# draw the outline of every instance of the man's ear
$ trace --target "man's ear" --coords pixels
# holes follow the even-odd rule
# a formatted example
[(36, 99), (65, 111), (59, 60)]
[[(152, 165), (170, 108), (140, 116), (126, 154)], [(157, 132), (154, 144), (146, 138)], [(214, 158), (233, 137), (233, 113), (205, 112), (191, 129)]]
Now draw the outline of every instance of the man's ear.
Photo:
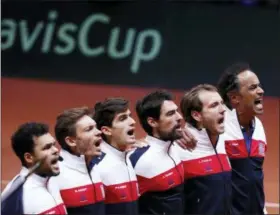
[(75, 147), (76, 145), (76, 138), (68, 136), (65, 138), (65, 140), (66, 144), (71, 147)]
[(234, 91), (227, 93), (227, 95), (231, 104), (234, 106), (238, 104), (239, 104), (240, 100), (240, 96), (238, 92)]
[(191, 115), (193, 119), (194, 119), (198, 122), (201, 122), (202, 121), (202, 117), (200, 112), (196, 111), (191, 111)]
[(147, 123), (153, 128), (157, 127), (158, 123), (157, 122), (154, 118), (150, 117), (147, 118)]
[(24, 153), (24, 159), (26, 163), (31, 165), (34, 164), (35, 160), (34, 156), (30, 153), (29, 152), (25, 152), (27, 153)]
[(103, 134), (107, 136), (111, 136), (112, 135), (112, 131), (110, 127), (106, 126), (102, 126), (101, 129), (100, 129)]

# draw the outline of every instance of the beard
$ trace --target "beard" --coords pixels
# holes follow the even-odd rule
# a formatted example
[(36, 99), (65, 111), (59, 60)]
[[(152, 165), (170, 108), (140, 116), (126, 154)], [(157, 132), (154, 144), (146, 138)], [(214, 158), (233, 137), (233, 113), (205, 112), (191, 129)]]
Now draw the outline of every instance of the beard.
[(50, 169), (49, 168), (46, 168), (42, 169), (38, 169), (40, 170), (36, 171), (36, 174), (42, 177), (47, 177), (58, 176), (60, 174), (60, 170), (59, 172), (54, 172)]
[(176, 130), (179, 127), (175, 126), (170, 132), (160, 131), (159, 129), (158, 133), (161, 140), (166, 141), (170, 141), (172, 142), (181, 138), (182, 138), (182, 134)]

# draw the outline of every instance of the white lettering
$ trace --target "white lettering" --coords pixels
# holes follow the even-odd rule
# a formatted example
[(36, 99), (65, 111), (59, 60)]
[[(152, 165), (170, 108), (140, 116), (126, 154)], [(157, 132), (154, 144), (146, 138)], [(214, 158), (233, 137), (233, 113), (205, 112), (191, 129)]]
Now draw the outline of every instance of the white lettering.
[(118, 189), (124, 189), (128, 186), (125, 185), (121, 185), (123, 186), (119, 186), (115, 187), (116, 191)]
[(76, 194), (78, 192), (83, 192), (87, 190), (87, 188), (79, 188), (81, 189), (77, 189), (75, 190)]
[[(121, 60), (126, 59), (130, 61), (129, 70), (134, 74), (138, 73), (143, 62), (148, 62), (154, 60), (160, 53), (162, 45), (162, 37), (160, 33), (157, 29), (144, 29), (140, 31), (132, 27), (124, 31), (121, 26), (111, 26), (111, 17), (102, 13), (94, 13), (87, 16), (81, 24), (66, 22), (65, 17), (59, 18), (59, 12), (52, 10), (48, 12), (47, 20), (39, 20), (34, 25), (32, 19), (32, 26), (30, 23), (31, 20), (21, 20), (7, 19), (3, 18), (1, 22), (1, 51), (12, 49), (15, 45), (19, 41), (23, 52), (27, 53), (37, 48), (43, 54), (48, 54), (53, 53), (59, 55), (69, 55), (78, 50), (82, 54), (86, 57), (107, 57), (111, 60)], [(102, 36), (95, 36), (100, 33)], [(61, 25), (56, 24), (62, 22)], [(19, 39), (15, 39), (18, 35)]]
[(172, 173), (174, 172), (171, 172), (166, 174), (162, 177), (165, 178), (166, 178), (174, 174)]
[(95, 48), (90, 48), (88, 44), (89, 44), (88, 38), (89, 32), (91, 28), (96, 22), (100, 22), (104, 24), (108, 24), (110, 20), (111, 19), (107, 16), (103, 14), (96, 14), (92, 15), (84, 21), (79, 32), (78, 38), (79, 46), (80, 44), (80, 49), (84, 55), (85, 54), (87, 56), (97, 56), (104, 53), (104, 46), (100, 46)]
[(213, 160), (210, 158), (206, 159), (199, 160), (199, 163), (203, 163), (210, 162)]

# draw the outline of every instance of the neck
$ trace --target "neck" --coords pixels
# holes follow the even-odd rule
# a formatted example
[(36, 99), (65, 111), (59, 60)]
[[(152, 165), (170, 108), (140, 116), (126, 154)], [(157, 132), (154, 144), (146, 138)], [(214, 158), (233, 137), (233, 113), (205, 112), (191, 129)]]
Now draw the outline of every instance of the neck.
[(24, 168), (25, 166), (26, 170), (27, 168), (29, 172), (28, 175), (31, 174), (36, 174), (37, 175), (45, 178), (48, 177), (47, 174), (42, 173), (40, 170), (41, 169), (38, 169), (34, 170), (34, 165), (31, 166), (27, 165), (23, 165)]
[(41, 177), (46, 178), (48, 177), (48, 175), (37, 171), (33, 173), (36, 174)]
[(217, 134), (213, 134), (208, 130), (207, 129), (207, 133), (212, 144), (212, 145), (216, 146), (218, 139), (219, 135)]
[[(90, 163), (95, 156), (94, 155), (90, 155), (86, 153), (84, 155), (83, 153), (87, 167), (91, 164)], [(81, 155), (82, 154), (78, 152), (75, 148), (72, 148), (66, 151), (70, 152), (69, 153), (75, 156), (76, 156), (80, 157)]]
[(85, 159), (86, 165), (88, 168), (90, 165), (90, 163), (95, 156), (89, 155), (85, 155)]
[(67, 151), (71, 154), (79, 157), (81, 155), (77, 150), (76, 148), (72, 147), (70, 149), (70, 147), (67, 149), (65, 150)]
[(249, 129), (253, 119), (254, 119), (254, 116), (250, 114), (240, 113), (237, 112), (237, 114), (238, 120), (240, 125), (246, 129)]
[(125, 150), (126, 152), (127, 146), (126, 144), (119, 144), (116, 142), (112, 141), (107, 143), (109, 143), (109, 144), (120, 151), (124, 152)]
[(194, 127), (198, 130), (202, 130), (203, 129), (203, 125), (199, 123), (197, 123)]
[(162, 141), (167, 142), (171, 141), (172, 143), (172, 139), (168, 138), (169, 139), (166, 138), (165, 140), (163, 137), (159, 137), (161, 136), (157, 133), (153, 133), (151, 136), (157, 139)]
[(152, 135), (151, 136), (155, 138), (160, 139), (160, 137), (158, 133), (152, 133)]

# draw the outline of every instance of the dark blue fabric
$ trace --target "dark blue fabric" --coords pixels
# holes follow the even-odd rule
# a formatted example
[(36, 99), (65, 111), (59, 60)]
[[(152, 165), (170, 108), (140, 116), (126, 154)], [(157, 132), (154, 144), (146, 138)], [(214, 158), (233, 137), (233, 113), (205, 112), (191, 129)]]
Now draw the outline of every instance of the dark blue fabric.
[(184, 184), (182, 184), (178, 186), (165, 191), (157, 192), (147, 192), (140, 196), (139, 201), (139, 214), (151, 214), (156, 215), (160, 214), (161, 215), (163, 214), (168, 215), (174, 214), (180, 215), (184, 214), (184, 195), (183, 191), (184, 187)]
[(251, 145), (252, 139), (252, 135), (254, 131), (254, 127), (252, 126), (250, 126), (249, 133), (249, 135), (245, 128), (243, 128), (241, 129), (243, 134), (246, 145), (246, 147), (249, 154), (250, 152)]
[[(22, 185), (18, 187), (13, 194), (8, 197), (5, 201), (1, 202), (1, 214), (4, 215), (14, 215), (23, 214), (24, 210), (23, 209), (23, 200), (22, 202), (23, 194), (23, 184), (20, 184)], [(13, 183), (10, 188), (11, 189), (13, 189), (13, 186), (17, 186), (16, 185), (17, 180), (20, 180), (20, 178), (17, 178)]]
[(249, 158), (235, 159), (230, 159), (232, 167), (232, 209), (234, 215), (252, 214), (256, 215), (263, 214), (263, 211), (265, 199), (263, 183), (264, 176), (263, 175), (263, 170), (262, 168), (264, 159), (256, 157), (247, 157)]
[[(102, 202), (98, 202), (90, 205), (75, 207), (67, 207), (67, 210), (68, 214), (90, 214), (101, 215), (105, 215), (105, 204), (102, 200)], [(90, 163), (89, 166), (89, 171), (96, 165), (104, 158), (106, 154), (102, 152), (102, 154), (98, 157), (93, 158)]]
[(214, 215), (219, 214), (223, 215), (230, 214), (231, 206), (231, 171), (226, 171), (228, 172), (223, 172), (211, 175), (204, 176), (192, 178), (185, 181), (185, 191), (184, 189), (185, 197), (185, 214), (199, 214)]
[(90, 172), (92, 168), (96, 165), (98, 165), (99, 162), (103, 160), (106, 155), (106, 153), (102, 152), (101, 151), (101, 155), (97, 157), (94, 157), (91, 161), (89, 165), (89, 170)]
[(138, 215), (138, 201), (135, 201), (131, 202), (120, 203), (110, 204), (106, 204), (105, 207), (106, 215), (114, 214), (123, 215)]
[(67, 210), (68, 214), (78, 215), (79, 214), (88, 214), (101, 215), (105, 215), (105, 206), (104, 202), (100, 202), (93, 204), (84, 206), (76, 207), (67, 207)]
[[(149, 191), (141, 195), (138, 201), (139, 213), (140, 214), (155, 214), (153, 215), (162, 214), (168, 215), (173, 214), (183, 214), (184, 210), (184, 194), (183, 192), (184, 188), (184, 184), (182, 184), (168, 190), (163, 191), (149, 192)], [(135, 167), (140, 157), (148, 150), (150, 146), (145, 146), (147, 147), (138, 148), (134, 151), (130, 157), (131, 162), (133, 167)]]
[(146, 147), (138, 148), (131, 154), (130, 159), (132, 165), (134, 169), (134, 166), (135, 168), (137, 162), (142, 155), (148, 150), (150, 146), (144, 146)]

